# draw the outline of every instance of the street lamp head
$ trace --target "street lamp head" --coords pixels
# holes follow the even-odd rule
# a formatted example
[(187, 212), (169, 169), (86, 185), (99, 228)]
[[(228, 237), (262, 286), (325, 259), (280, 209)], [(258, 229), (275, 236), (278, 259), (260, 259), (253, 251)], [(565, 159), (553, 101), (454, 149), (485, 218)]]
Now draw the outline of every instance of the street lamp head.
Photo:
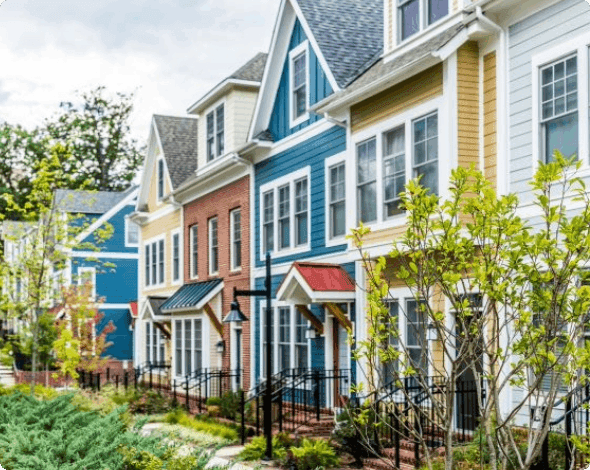
[(242, 323), (249, 320), (241, 311), (239, 304), (235, 299), (231, 304), (230, 313), (224, 318), (223, 323)]
[(225, 346), (224, 342), (225, 341), (221, 340), (217, 343), (216, 348), (218, 353), (221, 354), (224, 352)]

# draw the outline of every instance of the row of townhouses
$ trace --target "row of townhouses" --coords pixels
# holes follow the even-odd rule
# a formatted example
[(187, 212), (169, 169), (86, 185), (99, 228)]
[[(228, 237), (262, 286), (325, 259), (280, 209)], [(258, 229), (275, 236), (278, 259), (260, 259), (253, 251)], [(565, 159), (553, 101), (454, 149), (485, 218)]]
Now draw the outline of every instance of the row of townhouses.
[[(117, 274), (97, 273), (80, 261), (77, 268), (95, 276), (96, 293), (106, 299), (101, 308), (117, 327), (109, 355), (120, 360), (133, 359), (135, 365), (169, 363), (172, 376), (181, 379), (199, 369), (240, 370), (240, 387), (249, 391), (265, 378), (266, 329), (271, 327), (274, 373), (287, 369), (319, 369), (341, 374), (351, 384), (362, 379), (362, 367), (353, 360), (348, 331), (361, 341), (367, 334), (364, 268), (359, 253), (345, 236), (361, 222), (372, 229), (363, 246), (373, 259), (385, 254), (405, 230), (405, 213), (400, 209), (400, 194), (408, 180), (422, 175), (422, 183), (444, 199), (452, 168), (476, 166), (493, 182), (498, 194), (517, 193), (526, 212), (533, 202), (529, 184), (538, 161), (548, 161), (556, 147), (566, 155), (579, 154), (583, 178), (590, 179), (589, 134), (590, 5), (582, 0), (281, 0), (268, 54), (258, 54), (191, 105), (187, 117), (152, 116), (146, 160), (139, 187), (121, 195), (99, 194), (94, 214), (115, 224), (115, 235), (98, 256), (113, 259)], [(239, 297), (239, 305), (247, 321), (225, 324), (236, 289), (264, 290), (266, 253), (271, 253), (272, 323), (265, 325), (265, 300), (261, 297)], [(436, 346), (426, 341), (426, 325), (399, 315), (401, 338), (419, 361), (423, 351), (435, 355)], [(415, 302), (391, 264), (387, 266), (391, 298), (410, 312)]]

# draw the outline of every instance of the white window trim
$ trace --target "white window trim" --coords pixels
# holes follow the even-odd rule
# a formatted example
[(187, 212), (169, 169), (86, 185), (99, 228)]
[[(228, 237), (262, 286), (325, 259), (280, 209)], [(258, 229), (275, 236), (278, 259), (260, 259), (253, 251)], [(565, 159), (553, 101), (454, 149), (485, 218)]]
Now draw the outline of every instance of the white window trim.
[(160, 269), (158, 267), (160, 263), (160, 253), (158, 245), (161, 240), (165, 241), (164, 242), (164, 275), (162, 280), (159, 279), (159, 272), (156, 277), (158, 282), (146, 285), (145, 280), (145, 266), (143, 266), (143, 270), (142, 274), (144, 277), (143, 283), (144, 287), (144, 290), (153, 290), (162, 287), (166, 284), (166, 249), (167, 251), (166, 242), (166, 233), (158, 236), (150, 238), (150, 239), (143, 241), (143, 248), (142, 259), (145, 264), (145, 249), (147, 245), (150, 245), (150, 264), (149, 262), (150, 280), (152, 276), (151, 260), (153, 255), (152, 252), (152, 244), (156, 242), (157, 250), (157, 256), (156, 269)]
[(96, 296), (96, 268), (94, 267), (79, 267), (77, 271), (77, 284), (78, 286), (82, 285), (81, 282), (83, 278), (83, 273), (91, 273), (92, 285), (91, 301), (95, 301), (97, 297)]
[[(210, 350), (209, 346), (210, 338), (210, 332), (209, 323), (203, 315), (174, 315), (172, 322), (172, 338), (170, 343), (172, 351), (172, 376), (179, 380), (185, 379), (185, 347), (184, 320), (191, 320), (193, 336), (192, 337), (191, 358), (194, 359), (195, 348), (194, 333), (194, 323), (196, 319), (201, 321), (202, 346), (201, 349), (201, 368), (209, 368), (210, 360)], [(176, 338), (179, 333), (176, 327), (176, 320), (181, 321), (181, 331), (180, 331), (182, 342), (181, 369), (183, 372), (180, 376), (176, 372)]]
[[(272, 343), (272, 353), (273, 359), (272, 363), (273, 374), (280, 372), (279, 355), (279, 340), (280, 334), (278, 314), (280, 308), (289, 308), (290, 310), (290, 369), (295, 369), (295, 338), (296, 330), (295, 319), (297, 311), (294, 305), (291, 305), (286, 302), (272, 300), (271, 306), (272, 310), (273, 320), (271, 327)], [(266, 303), (262, 301), (259, 306), (260, 313), (259, 322), (259, 326), (261, 334), (259, 347), (260, 355), (260, 375), (259, 379), (262, 380), (266, 378), (266, 369), (262, 366), (265, 364), (264, 345), (266, 339), (264, 336), (264, 326)], [(309, 370), (312, 366), (312, 355), (311, 340), (306, 338), (308, 351), (307, 358), (307, 367)], [(307, 328), (311, 327), (309, 321), (307, 321)]]
[[(312, 214), (311, 191), (311, 166), (307, 166), (263, 185), (259, 188), (260, 204), (259, 210), (260, 218), (260, 226), (262, 229), (264, 222), (264, 198), (263, 196), (266, 192), (273, 191), (274, 197), (274, 220), (273, 228), (274, 232), (273, 241), (273, 246), (269, 251), (277, 256), (282, 257), (307, 252), (311, 249), (311, 224)], [(296, 247), (294, 246), (295, 240), (294, 232), (295, 218), (295, 210), (294, 197), (295, 182), (303, 178), (307, 178), (307, 189), (308, 193), (307, 198), (308, 211), (307, 236), (307, 243)], [(290, 206), (290, 247), (278, 251), (278, 216), (279, 212), (278, 197), (278, 188), (286, 185), (289, 184), (290, 188), (291, 201)], [(260, 245), (259, 248), (260, 260), (265, 259), (264, 244), (264, 235), (261, 229)]]
[(438, 113), (438, 178), (439, 197), (443, 198), (447, 196), (448, 190), (448, 182), (445, 178), (450, 174), (451, 167), (450, 142), (450, 124), (446, 118), (447, 110), (443, 97), (440, 96), (410, 109), (376, 125), (353, 135), (353, 140), (349, 150), (351, 154), (348, 159), (349, 162), (355, 162), (351, 171), (347, 170), (347, 199), (347, 207), (355, 207), (354, 220), (356, 225), (358, 219), (357, 198), (357, 157), (356, 150), (357, 144), (376, 137), (377, 220), (373, 222), (364, 224), (375, 230), (382, 230), (405, 225), (407, 214), (402, 213), (387, 219), (384, 218), (383, 195), (383, 134), (405, 125), (406, 183), (413, 178), (412, 173), (413, 140), (412, 129), (412, 122), (435, 112)]
[[(205, 165), (214, 163), (221, 157), (229, 153), (227, 143), (228, 142), (227, 135), (227, 111), (228, 109), (225, 96), (223, 98), (211, 105), (202, 113), (204, 125), (204, 156)], [(217, 154), (217, 145), (218, 147), (217, 136), (218, 132), (216, 110), (223, 105), (224, 109), (224, 153), (220, 155)], [(214, 124), (214, 147), (213, 158), (209, 160), (207, 145), (208, 145), (207, 124), (207, 116), (213, 112)]]
[(393, 0), (395, 3), (394, 7), (396, 12), (391, 12), (395, 15), (395, 19), (393, 25), (395, 29), (394, 36), (396, 39), (396, 44), (399, 46), (404, 45), (421, 36), (426, 32), (434, 28), (446, 20), (450, 17), (454, 16), (453, 7), (451, 0), (447, 0), (448, 4), (448, 14), (429, 25), (428, 22), (427, 2), (430, 0), (419, 0), (419, 11), (420, 27), (419, 31), (411, 35), (405, 39), (402, 39), (402, 32), (401, 9), (398, 3), (398, 0)]
[[(410, 301), (415, 300), (415, 293), (413, 293), (411, 289), (403, 287), (404, 288), (390, 289), (388, 297), (384, 300), (389, 302), (396, 301), (398, 302), (398, 330), (400, 334), (398, 340), (399, 343), (407, 344), (407, 315), (401, 309), (405, 309), (406, 301)], [(426, 341), (428, 350), (427, 363), (428, 368), (427, 375), (431, 377), (434, 373), (432, 362), (433, 358), (432, 354), (433, 352), (428, 344), (428, 325), (425, 323), (426, 335)]]
[[(210, 276), (214, 276), (219, 274), (220, 261), (219, 242), (219, 218), (216, 214), (216, 216), (210, 217), (207, 222), (208, 238), (207, 237), (208, 255), (208, 271)], [(211, 235), (212, 231), (212, 221), (216, 219), (217, 225), (217, 270), (212, 271), (212, 262), (211, 264), (213, 247), (211, 243), (212, 237)]]
[[(144, 362), (158, 363), (162, 363), (166, 362), (165, 357), (161, 357), (161, 347), (164, 346), (165, 348), (165, 339), (162, 332), (155, 325), (155, 321), (146, 321), (145, 324), (144, 334), (144, 338), (149, 338), (149, 342), (147, 346), (149, 345), (148, 349), (149, 353), (147, 357)], [(156, 359), (153, 358), (153, 345), (151, 341), (153, 337), (153, 332), (154, 328), (156, 332)], [(148, 336), (147, 333), (146, 335), (149, 324), (151, 330)], [(144, 346), (144, 353), (146, 348)]]
[[(347, 222), (348, 218), (347, 216), (345, 222), (346, 230), (345, 235), (337, 237), (330, 237), (331, 228), (330, 225), (330, 175), (329, 171), (331, 167), (343, 163), (345, 164), (345, 208), (349, 207), (348, 200), (349, 200), (348, 185), (349, 180), (347, 176), (348, 174), (348, 166), (346, 160), (346, 152), (342, 152), (325, 159), (324, 163), (325, 179), (325, 243), (326, 247), (330, 247), (340, 245), (346, 243), (346, 236), (349, 226)], [(345, 210), (345, 215), (347, 213), (346, 208)]]
[[(163, 200), (166, 195), (166, 164), (163, 157), (159, 157), (156, 161), (156, 198), (159, 205)], [(160, 162), (162, 162), (162, 169), (163, 173), (162, 177), (163, 183), (162, 196), (160, 196), (159, 191), (159, 174)]]
[[(242, 246), (243, 240), (242, 234), (243, 230), (243, 220), (241, 207), (238, 207), (230, 211), (229, 215), (230, 223), (230, 272), (240, 272), (242, 269), (242, 264), (243, 260), (242, 257), (240, 258), (241, 262), (239, 266), (234, 266), (234, 260), (235, 250), (234, 246), (235, 238), (234, 214), (239, 211), (240, 215), (240, 242)], [(242, 251), (243, 254), (243, 248)]]
[(294, 75), (293, 60), (304, 51), (306, 55), (306, 109), (309, 109), (310, 103), (310, 72), (309, 67), (310, 63), (309, 56), (309, 41), (306, 40), (289, 52), (289, 124), (291, 129), (309, 120), (310, 116), (308, 111), (307, 111), (296, 119), (294, 119), (294, 114), (293, 85)]
[[(170, 268), (171, 284), (176, 285), (181, 284), (184, 275), (183, 270), (183, 246), (182, 233), (181, 229), (178, 229), (171, 231), (170, 236), (171, 245), (170, 254)], [(175, 280), (174, 277), (174, 236), (178, 234), (179, 244), (179, 278)]]
[(198, 273), (199, 257), (197, 252), (197, 275), (194, 274), (193, 255), (194, 246), (193, 241), (193, 229), (196, 228), (197, 234), (197, 243), (199, 235), (198, 223), (189, 226), (189, 246), (190, 250), (189, 257), (189, 276), (191, 280), (199, 279)]
[[(125, 247), (131, 247), (135, 248), (139, 247), (140, 232), (140, 228), (138, 224), (136, 224), (132, 221), (130, 221), (128, 216), (126, 216), (124, 220), (125, 220), (124, 226), (125, 232), (124, 236), (125, 238)], [(137, 236), (138, 242), (136, 243), (129, 243), (128, 237), (130, 224), (134, 224), (137, 226), (138, 234), (138, 238)]]
[(585, 33), (572, 39), (565, 41), (554, 47), (542, 51), (531, 58), (532, 88), (532, 126), (533, 130), (532, 141), (532, 169), (534, 174), (539, 167), (539, 162), (544, 156), (544, 146), (542, 142), (540, 111), (540, 72), (543, 67), (568, 56), (576, 54), (578, 67), (578, 159), (581, 163), (581, 170), (575, 173), (577, 177), (590, 176), (590, 163), (588, 158), (590, 146), (590, 138), (588, 133), (589, 125), (589, 109), (590, 105), (589, 88), (590, 66), (589, 62), (590, 46), (590, 33)]

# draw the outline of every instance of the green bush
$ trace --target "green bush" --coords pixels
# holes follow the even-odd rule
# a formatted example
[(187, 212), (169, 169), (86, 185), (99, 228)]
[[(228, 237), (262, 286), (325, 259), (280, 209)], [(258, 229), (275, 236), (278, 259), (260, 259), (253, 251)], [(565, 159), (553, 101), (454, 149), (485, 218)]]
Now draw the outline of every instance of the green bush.
[(221, 410), (221, 416), (228, 419), (235, 419), (240, 411), (240, 407), (241, 397), (240, 393), (236, 393), (231, 391), (227, 391), (222, 397), (220, 406)]
[[(265, 456), (266, 450), (266, 439), (262, 436), (257, 436), (248, 444), (244, 448), (238, 456), (239, 459), (245, 461), (253, 461), (260, 460)], [(273, 459), (278, 460), (284, 460), (287, 455), (287, 451), (279, 439), (275, 436), (272, 441), (273, 453)]]
[[(41, 400), (51, 400), (55, 398), (60, 395), (55, 389), (38, 384), (34, 387), (34, 396)], [(30, 395), (30, 384), (24, 383), (10, 387), (0, 388), (0, 396), (8, 396), (16, 393), (20, 393), (24, 395)]]
[(166, 395), (160, 394), (155, 391), (141, 388), (132, 392), (128, 400), (130, 413), (137, 413), (150, 414), (159, 413), (166, 413), (172, 410), (176, 407), (172, 399)]
[(8, 396), (0, 397), (0, 455), (2, 455), (2, 465), (8, 470), (55, 470), (63, 468), (94, 470), (125, 470), (123, 462), (124, 457), (116, 450), (122, 447), (150, 453), (162, 460), (168, 448), (158, 437), (143, 437), (139, 433), (128, 431), (120, 416), (124, 410), (120, 408), (105, 416), (95, 412), (82, 412), (72, 404), (73, 395), (62, 395), (53, 400), (42, 401), (20, 393), (16, 393)]
[(179, 457), (175, 457), (175, 448), (169, 448), (159, 457), (147, 451), (140, 451), (135, 448), (129, 448), (121, 447), (117, 450), (123, 457), (124, 470), (202, 470), (208, 461), (207, 455), (203, 452), (199, 454)]
[(221, 406), (222, 404), (222, 399), (219, 397), (209, 397), (206, 401), (206, 406)]
[(300, 447), (293, 447), (289, 450), (292, 454), (297, 470), (314, 470), (317, 468), (324, 468), (337, 467), (339, 464), (339, 459), (336, 455), (334, 448), (325, 440), (320, 439), (316, 440), (312, 440), (304, 438)]
[(164, 422), (171, 424), (178, 424), (192, 429), (198, 431), (210, 434), (232, 442), (237, 441), (238, 435), (236, 430), (223, 424), (212, 421), (205, 420), (200, 418), (198, 419), (194, 418), (182, 410), (176, 409), (166, 415)]

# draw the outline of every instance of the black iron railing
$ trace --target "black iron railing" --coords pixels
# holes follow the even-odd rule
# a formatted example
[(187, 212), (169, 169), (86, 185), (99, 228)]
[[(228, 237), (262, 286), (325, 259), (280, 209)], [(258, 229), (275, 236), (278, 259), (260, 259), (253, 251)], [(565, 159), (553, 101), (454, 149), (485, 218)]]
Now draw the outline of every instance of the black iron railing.
[[(317, 426), (323, 419), (327, 419), (329, 425), (335, 410), (343, 407), (347, 404), (351, 385), (351, 370), (293, 369), (285, 369), (271, 377), (272, 399), (272, 423), (281, 432), (294, 433), (303, 426)], [(248, 421), (254, 428), (256, 434), (260, 434), (263, 417), (264, 402), (267, 385), (267, 381), (263, 381), (254, 388), (250, 397), (245, 401), (242, 410), (243, 421)], [(245, 429), (243, 425), (242, 441), (245, 441)]]
[(445, 436), (451, 422), (452, 439), (457, 442), (466, 442), (472, 439), (479, 422), (480, 392), (482, 402), (485, 401), (485, 388), (482, 383), (479, 387), (477, 381), (458, 381), (450, 392), (453, 394), (454, 407), (450, 410), (446, 405), (448, 397), (449, 383), (446, 377), (406, 377), (388, 383), (368, 395), (355, 399), (348, 411), (353, 417), (363, 409), (369, 408), (371, 418), (368, 425), (358, 431), (364, 435), (358, 437), (375, 453), (380, 453), (383, 448), (392, 449), (394, 464), (399, 468), (402, 447), (413, 451), (413, 459), (417, 469), (419, 467), (425, 446), (432, 450), (444, 445)]

